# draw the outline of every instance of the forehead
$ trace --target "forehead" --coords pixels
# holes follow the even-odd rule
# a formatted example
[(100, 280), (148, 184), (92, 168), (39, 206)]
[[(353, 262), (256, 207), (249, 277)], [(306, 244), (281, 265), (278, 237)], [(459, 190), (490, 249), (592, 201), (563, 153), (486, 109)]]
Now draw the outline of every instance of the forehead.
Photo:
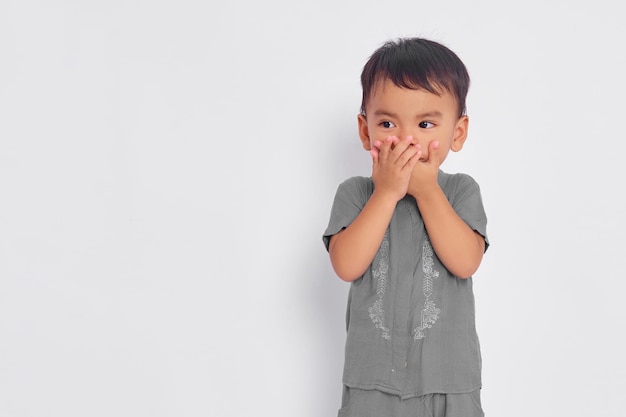
[(437, 111), (445, 115), (449, 114), (454, 115), (457, 113), (457, 105), (455, 97), (445, 89), (439, 89), (440, 94), (435, 94), (423, 89), (410, 89), (397, 86), (390, 79), (384, 79), (376, 82), (372, 90), (369, 98), (366, 104), (366, 114), (371, 114), (378, 111), (393, 111), (393, 113), (404, 112), (418, 112), (422, 113), (426, 112)]

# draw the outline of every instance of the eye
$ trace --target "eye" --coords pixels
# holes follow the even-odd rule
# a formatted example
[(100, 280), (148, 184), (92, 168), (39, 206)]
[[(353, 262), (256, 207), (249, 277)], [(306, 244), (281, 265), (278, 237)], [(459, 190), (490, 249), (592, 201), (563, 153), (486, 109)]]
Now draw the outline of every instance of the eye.
[(421, 128), (428, 129), (434, 127), (434, 124), (431, 122), (427, 121), (423, 121), (419, 123), (419, 127)]
[(386, 129), (387, 129), (395, 127), (395, 126), (392, 122), (388, 121), (383, 121), (379, 123), (379, 125)]

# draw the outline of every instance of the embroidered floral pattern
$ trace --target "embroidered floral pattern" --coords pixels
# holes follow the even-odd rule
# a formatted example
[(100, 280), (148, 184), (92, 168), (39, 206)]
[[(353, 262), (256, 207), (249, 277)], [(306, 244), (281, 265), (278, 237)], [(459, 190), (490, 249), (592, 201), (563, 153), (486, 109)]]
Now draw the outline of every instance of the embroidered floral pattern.
[(391, 337), (389, 328), (385, 326), (385, 312), (383, 308), (383, 300), (386, 290), (388, 281), (389, 259), (389, 230), (385, 234), (378, 253), (379, 255), (379, 259), (376, 268), (372, 271), (373, 277), (376, 281), (376, 291), (377, 297), (375, 302), (368, 310), (370, 314), (370, 318), (376, 327), (382, 331), (381, 336), (385, 339), (389, 340)]
[(424, 306), (421, 312), (421, 323), (419, 327), (415, 328), (413, 332), (415, 340), (425, 338), (425, 329), (430, 328), (434, 325), (438, 318), (441, 310), (437, 308), (434, 302), (430, 299), (432, 295), (434, 280), (439, 277), (439, 272), (433, 268), (434, 263), (433, 258), (433, 250), (428, 238), (425, 239), (422, 249), (422, 267), (424, 275), (423, 282), (423, 293), (426, 298)]

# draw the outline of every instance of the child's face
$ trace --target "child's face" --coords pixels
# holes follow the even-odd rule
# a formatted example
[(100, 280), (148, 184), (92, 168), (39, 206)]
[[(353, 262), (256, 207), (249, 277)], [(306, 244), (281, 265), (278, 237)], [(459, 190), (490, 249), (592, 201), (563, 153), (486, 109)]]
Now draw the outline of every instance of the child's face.
[(446, 91), (439, 96), (424, 90), (405, 89), (394, 85), (392, 81), (386, 79), (378, 83), (366, 103), (366, 116), (358, 115), (359, 134), (364, 148), (369, 151), (373, 148), (376, 141), (383, 141), (390, 136), (394, 136), (401, 140), (409, 136), (413, 137), (413, 144), (421, 146), (422, 154), (420, 159), (425, 161), (429, 159), (430, 144), (434, 141), (438, 141), (442, 163), (450, 150), (457, 151), (461, 150), (467, 136), (468, 120), (467, 116), (458, 117), (458, 107), (454, 96)]

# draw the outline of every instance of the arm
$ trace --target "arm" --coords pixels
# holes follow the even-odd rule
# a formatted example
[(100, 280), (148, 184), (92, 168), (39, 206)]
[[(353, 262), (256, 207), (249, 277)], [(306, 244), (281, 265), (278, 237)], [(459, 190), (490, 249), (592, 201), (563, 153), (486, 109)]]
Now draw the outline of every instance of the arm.
[(481, 262), (485, 248), (484, 238), (478, 233), (470, 228), (455, 212), (442, 190), (438, 187), (416, 193), (415, 197), (434, 250), (441, 262), (451, 273), (460, 278), (467, 278), (476, 272)]
[(439, 186), (437, 176), (440, 160), (437, 143), (433, 142), (430, 147), (429, 160), (418, 163), (412, 174), (408, 192), (415, 198), (434, 250), (441, 262), (451, 273), (460, 278), (467, 278), (476, 272), (481, 262), (485, 249), (485, 242), (483, 236), (470, 228), (458, 215)]
[(397, 202), (375, 191), (355, 220), (349, 226), (330, 238), (329, 251), (331, 262), (337, 275), (344, 281), (351, 282), (361, 277), (373, 260), (379, 248), (394, 211)]
[(331, 262), (336, 273), (342, 280), (350, 282), (360, 278), (372, 262), (379, 248), (398, 201), (406, 195), (408, 185), (411, 172), (419, 157), (416, 147), (410, 145), (410, 140), (398, 142), (392, 150), (392, 145), (398, 139), (389, 138), (383, 143), (378, 141), (376, 147), (372, 151), (374, 192), (359, 214), (349, 226), (330, 238), (329, 251)]

